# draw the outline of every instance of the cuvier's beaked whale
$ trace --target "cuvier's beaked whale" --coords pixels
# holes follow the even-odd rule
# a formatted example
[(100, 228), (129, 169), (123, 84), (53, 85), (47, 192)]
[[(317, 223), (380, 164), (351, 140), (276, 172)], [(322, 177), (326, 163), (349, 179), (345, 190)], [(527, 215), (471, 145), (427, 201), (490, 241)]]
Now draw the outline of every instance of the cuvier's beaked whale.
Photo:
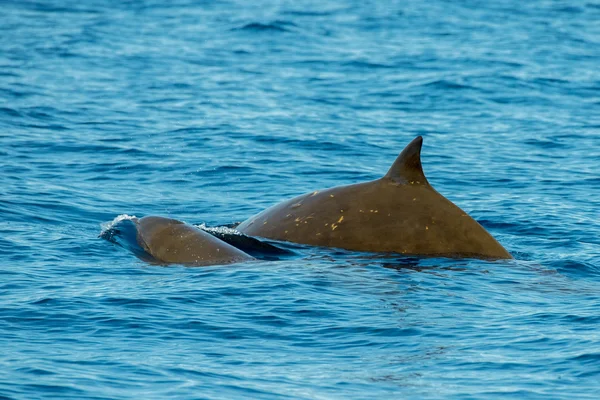
[(236, 229), (245, 234), (276, 240), (370, 252), (391, 252), (415, 256), (466, 257), (490, 259), (508, 259), (512, 257), (483, 227), (462, 210), (436, 191), (429, 183), (423, 173), (420, 156), (423, 138), (418, 136), (404, 149), (384, 177), (374, 181), (336, 187), (305, 194), (273, 206), (241, 223)]
[(196, 266), (216, 265), (236, 263), (254, 259), (253, 257), (206, 232), (193, 226), (174, 219), (153, 216), (132, 219), (135, 226), (137, 243), (151, 258), (138, 255), (141, 259), (149, 259), (155, 262), (171, 264), (172, 263)]

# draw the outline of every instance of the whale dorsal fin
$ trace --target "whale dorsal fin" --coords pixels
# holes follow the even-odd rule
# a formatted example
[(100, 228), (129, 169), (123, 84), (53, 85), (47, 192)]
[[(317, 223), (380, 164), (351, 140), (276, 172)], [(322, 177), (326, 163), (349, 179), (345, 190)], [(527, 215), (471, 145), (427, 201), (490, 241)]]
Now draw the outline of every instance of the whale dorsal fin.
[(392, 180), (398, 183), (405, 184), (429, 184), (423, 172), (421, 163), (420, 154), (423, 140), (422, 136), (418, 136), (407, 145), (397, 158), (387, 173), (384, 177)]

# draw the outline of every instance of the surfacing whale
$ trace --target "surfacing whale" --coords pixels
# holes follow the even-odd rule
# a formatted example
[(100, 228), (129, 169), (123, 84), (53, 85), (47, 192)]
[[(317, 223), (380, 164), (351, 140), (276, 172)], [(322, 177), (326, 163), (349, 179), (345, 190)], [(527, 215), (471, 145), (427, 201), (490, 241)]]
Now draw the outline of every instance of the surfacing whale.
[(133, 218), (121, 221), (114, 227), (102, 233), (101, 237), (119, 245), (129, 250), (139, 258), (150, 263), (163, 264), (181, 264), (191, 266), (203, 266), (229, 264), (253, 260), (253, 257), (241, 250), (196, 227), (174, 219), (155, 216), (148, 216), (141, 218)]
[(420, 155), (423, 139), (419, 136), (406, 146), (384, 177), (373, 181), (319, 190), (296, 197), (273, 206), (241, 223), (236, 229), (247, 235), (311, 245), (333, 247), (357, 251), (376, 252), (391, 252), (414, 256), (497, 259), (508, 259), (513, 257), (484, 228), (466, 213), (435, 190), (428, 182), (422, 169)]

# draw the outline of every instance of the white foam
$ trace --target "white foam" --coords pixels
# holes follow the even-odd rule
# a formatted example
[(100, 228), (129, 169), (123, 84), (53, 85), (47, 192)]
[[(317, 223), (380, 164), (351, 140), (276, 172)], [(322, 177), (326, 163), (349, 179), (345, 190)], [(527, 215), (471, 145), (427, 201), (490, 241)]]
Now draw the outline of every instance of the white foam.
[(223, 226), (215, 227), (208, 227), (203, 223), (204, 224), (196, 225), (196, 227), (205, 231), (210, 232), (221, 234), (230, 234), (241, 235), (243, 234), (232, 228), (227, 227)]
[(101, 233), (102, 233), (110, 229), (116, 224), (124, 220), (131, 220), (135, 218), (136, 218), (136, 216), (132, 216), (125, 214), (121, 214), (109, 222), (104, 222), (100, 224), (101, 228)]

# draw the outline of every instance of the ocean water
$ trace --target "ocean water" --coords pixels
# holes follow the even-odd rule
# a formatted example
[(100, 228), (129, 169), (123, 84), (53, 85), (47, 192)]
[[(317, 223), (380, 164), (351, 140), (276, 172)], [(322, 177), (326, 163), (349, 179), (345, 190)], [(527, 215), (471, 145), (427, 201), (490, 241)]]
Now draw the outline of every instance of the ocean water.
[[(127, 1), (3, 0), (0, 11), (0, 399), (156, 399), (287, 398), (310, 399), (424, 398), (470, 399), (515, 398), (544, 399), (597, 399), (600, 392), (600, 7), (599, 1), (360, 1), (356, 0), (290, 1)], [(423, 166), (433, 186), (480, 222), (516, 257), (511, 261), (496, 261), (403, 258), (303, 247), (292, 257), (202, 268), (148, 265), (120, 247), (98, 238), (103, 226), (121, 215), (162, 215), (212, 227), (240, 221), (281, 200), (317, 189), (382, 177), (403, 147), (418, 134), (424, 136)]]

